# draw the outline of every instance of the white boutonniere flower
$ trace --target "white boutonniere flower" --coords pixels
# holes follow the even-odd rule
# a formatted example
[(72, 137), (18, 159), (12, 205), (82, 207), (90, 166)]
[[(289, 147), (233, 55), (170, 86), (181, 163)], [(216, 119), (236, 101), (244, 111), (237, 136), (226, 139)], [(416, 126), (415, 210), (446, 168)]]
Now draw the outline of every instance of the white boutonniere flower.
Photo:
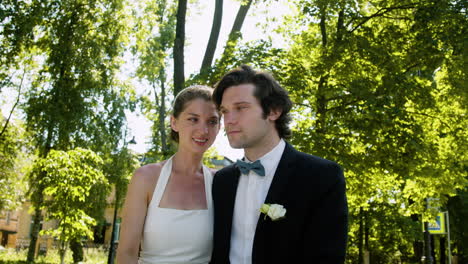
[(260, 212), (264, 214), (265, 214), (265, 219), (267, 215), (268, 216), (270, 217), (272, 221), (276, 221), (281, 219), (285, 217), (286, 211), (286, 210), (282, 205), (276, 204), (263, 204), (260, 209)]

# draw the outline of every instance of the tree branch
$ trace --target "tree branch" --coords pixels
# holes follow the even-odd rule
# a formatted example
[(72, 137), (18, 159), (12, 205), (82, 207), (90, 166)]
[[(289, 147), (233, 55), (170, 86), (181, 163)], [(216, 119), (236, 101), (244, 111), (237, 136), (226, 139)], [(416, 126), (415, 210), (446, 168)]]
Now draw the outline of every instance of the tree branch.
[(12, 84), (11, 80), (13, 75), (14, 75), (14, 73), (12, 74), (11, 75), (6, 77), (4, 80), (0, 81), (0, 93), (2, 89), (2, 88), (8, 85), (11, 85)]
[(407, 113), (423, 116), (429, 117), (440, 121), (441, 123), (442, 124), (447, 127), (447, 128), (451, 130), (452, 128), (445, 122), (439, 118), (440, 117), (430, 115), (425, 113), (415, 112), (410, 111), (406, 111)]
[[(360, 17), (364, 19), (351, 30), (350, 29), (349, 33), (352, 33), (359, 28), (364, 24), (373, 18), (378, 17), (384, 16), (384, 14), (388, 13), (395, 10), (404, 9), (408, 9), (415, 8), (415, 5), (401, 5), (403, 6), (388, 7), (380, 9), (376, 12), (373, 14), (369, 16), (366, 16)], [(349, 24), (354, 20), (351, 20), (348, 24), (347, 26), (349, 26)]]
[(301, 103), (297, 102), (294, 102), (294, 105), (298, 105), (306, 107), (312, 109), (312, 106), (308, 104)]
[(360, 101), (362, 101), (362, 99), (358, 98), (358, 99), (351, 101), (347, 103), (341, 104), (338, 106), (332, 107), (327, 109), (327, 111), (333, 111), (337, 109), (343, 109), (347, 107), (348, 106), (353, 105)]
[(0, 134), (0, 139), (1, 141), (4, 137), (4, 134), (8, 126), (12, 115), (14, 111), (20, 100), (21, 95), (21, 91), (24, 79), (26, 72), (26, 70), (24, 70), (23, 75), (22, 75), (19, 87), (18, 94), (16, 101), (12, 108)]
[(215, 10), (213, 20), (212, 27), (209, 39), (203, 59), (202, 64), (200, 70), (201, 73), (205, 71), (210, 68), (213, 60), (219, 36), (222, 20), (223, 4), (223, 0), (215, 0)]

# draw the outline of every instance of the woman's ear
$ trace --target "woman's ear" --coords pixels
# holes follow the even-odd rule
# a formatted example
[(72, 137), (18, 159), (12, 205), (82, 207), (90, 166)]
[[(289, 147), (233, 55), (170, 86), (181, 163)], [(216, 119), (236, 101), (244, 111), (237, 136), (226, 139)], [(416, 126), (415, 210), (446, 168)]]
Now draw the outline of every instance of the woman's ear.
[(170, 121), (172, 130), (175, 130), (173, 131), (178, 132), (177, 125), (177, 120), (172, 114), (170, 117)]

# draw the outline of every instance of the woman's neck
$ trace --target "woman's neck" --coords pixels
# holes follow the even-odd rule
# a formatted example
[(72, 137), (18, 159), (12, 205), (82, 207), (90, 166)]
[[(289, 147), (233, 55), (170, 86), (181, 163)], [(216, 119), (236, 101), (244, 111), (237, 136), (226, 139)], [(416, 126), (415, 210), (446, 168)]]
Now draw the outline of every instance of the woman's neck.
[(180, 172), (186, 175), (195, 175), (197, 171), (201, 171), (203, 154), (197, 155), (193, 154), (193, 153), (181, 151), (179, 151), (181, 150), (177, 151), (172, 160), (173, 160), (173, 168), (176, 172)]

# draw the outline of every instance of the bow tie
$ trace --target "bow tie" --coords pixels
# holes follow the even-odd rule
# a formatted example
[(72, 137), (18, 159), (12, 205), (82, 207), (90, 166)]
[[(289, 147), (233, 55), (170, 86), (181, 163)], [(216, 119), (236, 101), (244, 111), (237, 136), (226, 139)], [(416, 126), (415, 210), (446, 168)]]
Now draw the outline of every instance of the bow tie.
[(258, 160), (252, 163), (248, 163), (241, 160), (237, 160), (236, 163), (237, 166), (240, 170), (242, 174), (248, 174), (250, 170), (254, 172), (258, 175), (261, 176), (265, 176), (265, 171), (264, 167), (261, 163), (260, 160)]

